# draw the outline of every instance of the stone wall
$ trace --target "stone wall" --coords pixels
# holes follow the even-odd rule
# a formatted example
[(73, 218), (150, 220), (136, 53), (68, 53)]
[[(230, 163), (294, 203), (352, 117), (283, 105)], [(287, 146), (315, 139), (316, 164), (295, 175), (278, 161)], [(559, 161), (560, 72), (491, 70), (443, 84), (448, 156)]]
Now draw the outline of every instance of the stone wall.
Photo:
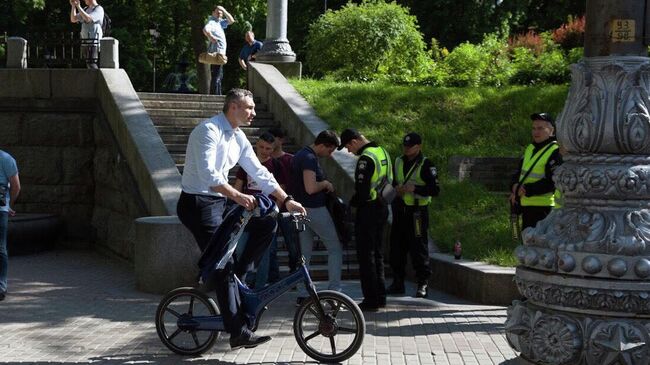
[(132, 257), (134, 236), (134, 219), (146, 214), (128, 167), (95, 100), (89, 99), (62, 98), (54, 100), (13, 99), (7, 98), (0, 102), (3, 133), (0, 133), (0, 146), (17, 160), (22, 186), (22, 190), (16, 206), (17, 212), (30, 213), (50, 213), (59, 215), (64, 222), (66, 242), (73, 242), (78, 246), (88, 246), (93, 242), (127, 258)]
[(483, 184), (488, 189), (494, 191), (509, 191), (511, 177), (518, 167), (520, 158), (516, 157), (471, 157), (455, 155), (449, 158), (448, 164), (450, 176), (461, 181), (466, 179)]
[(22, 191), (16, 207), (19, 212), (32, 213), (51, 213), (60, 215), (65, 225), (66, 242), (78, 246), (94, 246), (131, 260), (134, 254), (135, 232), (134, 219), (145, 216), (169, 214), (178, 196), (180, 176), (123, 70), (56, 70), (42, 69), (8, 70), (0, 70), (0, 148), (12, 154), (18, 162), (22, 186)]
[(93, 172), (95, 184), (94, 199), (94, 207), (92, 217), (92, 225), (95, 230), (96, 243), (112, 252), (129, 259), (133, 259), (135, 236), (135, 219), (148, 215), (147, 211), (127, 162), (120, 150), (116, 141), (104, 116), (95, 117), (94, 134), (95, 152), (93, 162)]
[(3, 99), (0, 108), (2, 112), (2, 133), (0, 133), (0, 146), (17, 160), (22, 188), (16, 207), (18, 212), (33, 213), (51, 213), (60, 215), (65, 223), (65, 237), (80, 240), (93, 239), (93, 229), (91, 223), (94, 201), (94, 189), (93, 158), (94, 154), (93, 125), (95, 118), (95, 102), (79, 99), (66, 101), (58, 100), (57, 106), (67, 105), (75, 112), (58, 113), (53, 102), (41, 101), (36, 105), (25, 99)]

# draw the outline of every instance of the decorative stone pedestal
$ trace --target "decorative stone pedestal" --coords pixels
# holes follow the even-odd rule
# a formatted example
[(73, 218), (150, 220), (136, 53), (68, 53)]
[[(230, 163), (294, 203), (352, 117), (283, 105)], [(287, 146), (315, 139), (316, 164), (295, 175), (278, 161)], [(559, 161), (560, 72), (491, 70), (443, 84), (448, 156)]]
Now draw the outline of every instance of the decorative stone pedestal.
[(526, 359), (538, 364), (649, 364), (650, 338), (650, 162), (650, 58), (629, 56), (587, 58), (572, 68), (572, 84), (564, 110), (558, 119), (558, 140), (569, 152), (554, 175), (554, 181), (565, 197), (565, 207), (554, 211), (535, 227), (524, 231), (524, 245), (517, 248), (516, 255), (521, 264), (516, 273), (516, 282), (519, 290), (528, 300), (514, 303), (509, 309), (506, 331), (508, 341)]

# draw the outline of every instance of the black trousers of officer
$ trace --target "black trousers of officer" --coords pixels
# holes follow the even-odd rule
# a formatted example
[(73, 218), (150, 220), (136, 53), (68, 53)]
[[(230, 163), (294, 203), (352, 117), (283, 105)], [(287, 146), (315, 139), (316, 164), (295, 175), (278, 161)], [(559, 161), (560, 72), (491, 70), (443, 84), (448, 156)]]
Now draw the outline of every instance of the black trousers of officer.
[[(247, 332), (245, 317), (241, 309), (241, 301), (238, 288), (233, 275), (243, 276), (255, 261), (256, 263), (270, 245), (277, 226), (275, 217), (268, 216), (261, 218), (251, 218), (245, 229), (250, 233), (249, 239), (243, 252), (240, 257), (232, 258), (223, 270), (216, 270), (215, 274), (210, 283), (216, 286), (216, 294), (220, 311), (223, 316), (225, 329), (233, 337), (237, 337)], [(222, 216), (225, 209), (225, 198), (190, 194), (182, 192), (177, 205), (177, 213), (180, 221), (192, 232), (201, 251), (207, 247), (215, 232), (223, 220)]]
[(521, 206), (522, 220), (522, 230), (528, 227), (536, 227), (537, 222), (545, 218), (551, 211), (552, 207), (548, 206)]
[(364, 204), (357, 209), (355, 225), (355, 236), (362, 292), (364, 297), (364, 302), (371, 306), (376, 306), (385, 305), (386, 301), (386, 295), (383, 256), (383, 234), (388, 216), (388, 208), (376, 200)]
[[(428, 246), (428, 229), (429, 223), (428, 206), (406, 206), (401, 199), (397, 199), (393, 207), (393, 222), (391, 230), (390, 260), (390, 264), (395, 276), (395, 280), (403, 280), (405, 276), (405, 269), (407, 258), (407, 253), (410, 253), (412, 264), (415, 270), (417, 279), (419, 284), (426, 284), (431, 273), (429, 265)], [(420, 216), (419, 231), (419, 236), (415, 231), (415, 225), (414, 218), (416, 214)]]

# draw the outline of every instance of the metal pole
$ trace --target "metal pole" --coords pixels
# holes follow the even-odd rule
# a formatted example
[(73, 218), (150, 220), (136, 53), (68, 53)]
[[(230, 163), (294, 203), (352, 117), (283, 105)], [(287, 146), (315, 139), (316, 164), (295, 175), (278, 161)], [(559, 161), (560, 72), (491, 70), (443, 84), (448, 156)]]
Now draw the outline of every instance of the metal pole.
[(153, 60), (153, 91), (155, 94), (156, 88), (156, 54), (154, 49)]

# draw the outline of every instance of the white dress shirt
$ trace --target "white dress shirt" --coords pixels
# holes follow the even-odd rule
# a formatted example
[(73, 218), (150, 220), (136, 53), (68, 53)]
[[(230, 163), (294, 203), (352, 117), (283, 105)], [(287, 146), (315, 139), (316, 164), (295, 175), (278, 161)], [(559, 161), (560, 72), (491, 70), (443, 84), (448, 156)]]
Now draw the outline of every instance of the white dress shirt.
[(271, 194), (279, 185), (273, 176), (259, 161), (251, 145), (243, 131), (239, 128), (233, 129), (223, 113), (220, 114), (202, 122), (191, 132), (186, 150), (185, 163), (182, 179), (182, 190), (187, 193), (204, 195), (223, 196), (222, 194), (213, 191), (209, 188), (228, 184), (228, 173), (238, 162), (245, 172), (255, 180), (264, 194)]

